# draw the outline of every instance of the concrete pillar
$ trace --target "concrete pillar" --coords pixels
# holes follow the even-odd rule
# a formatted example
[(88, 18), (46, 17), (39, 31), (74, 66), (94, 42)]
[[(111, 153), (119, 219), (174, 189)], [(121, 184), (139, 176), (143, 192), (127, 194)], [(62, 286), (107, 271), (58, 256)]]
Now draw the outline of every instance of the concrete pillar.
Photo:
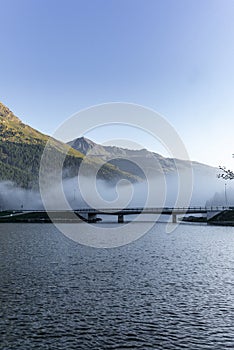
[(173, 223), (177, 223), (177, 218), (176, 214), (172, 214), (172, 221)]
[(124, 223), (124, 215), (123, 214), (119, 214), (118, 217), (118, 223)]
[(88, 213), (88, 222), (91, 222), (89, 223), (94, 222), (95, 222), (96, 218), (96, 214), (92, 213)]

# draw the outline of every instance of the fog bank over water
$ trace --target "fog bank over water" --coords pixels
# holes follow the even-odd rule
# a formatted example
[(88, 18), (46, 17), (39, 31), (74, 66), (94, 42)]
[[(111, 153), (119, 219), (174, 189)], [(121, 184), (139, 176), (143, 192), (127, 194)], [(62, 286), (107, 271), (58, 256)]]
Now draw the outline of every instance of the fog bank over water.
[[(63, 180), (63, 187), (64, 197), (70, 207), (76, 209), (89, 206), (100, 208), (111, 207), (116, 208), (127, 207), (145, 207), (143, 206), (160, 207), (162, 206), (171, 207), (175, 206), (178, 193), (178, 176), (170, 175), (149, 179), (138, 183), (132, 184), (125, 180), (121, 181), (115, 186), (102, 180), (97, 180), (94, 187), (94, 182), (88, 178), (83, 179), (82, 184), (82, 192), (80, 189), (77, 177)], [(195, 173), (193, 180), (192, 196), (189, 203), (183, 203), (183, 199), (178, 205), (185, 206), (188, 204), (191, 206), (234, 205), (234, 183), (232, 181), (226, 182), (226, 195), (225, 192), (225, 181), (214, 176), (210, 177)], [(10, 181), (0, 182), (0, 209), (23, 209), (27, 210), (34, 209), (44, 209), (39, 191), (23, 189), (16, 186)], [(52, 203), (54, 202), (56, 208), (65, 209), (63, 201), (58, 197), (58, 185), (54, 184), (52, 187), (48, 188), (48, 197)], [(184, 193), (183, 182), (180, 189)]]
[(16, 186), (15, 184), (9, 181), (2, 181), (4, 182), (0, 182), (0, 206), (1, 210), (8, 209), (23, 209), (27, 210), (32, 209), (41, 209), (43, 208), (41, 200), (40, 193), (37, 191), (24, 189)]

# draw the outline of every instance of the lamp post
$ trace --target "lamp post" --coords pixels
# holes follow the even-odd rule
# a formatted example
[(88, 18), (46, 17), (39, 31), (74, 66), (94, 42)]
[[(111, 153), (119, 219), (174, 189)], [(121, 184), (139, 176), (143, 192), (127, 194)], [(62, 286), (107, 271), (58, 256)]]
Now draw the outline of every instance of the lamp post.
[(227, 184), (225, 181), (225, 203), (226, 207), (228, 207), (227, 194), (227, 187), (226, 189)]

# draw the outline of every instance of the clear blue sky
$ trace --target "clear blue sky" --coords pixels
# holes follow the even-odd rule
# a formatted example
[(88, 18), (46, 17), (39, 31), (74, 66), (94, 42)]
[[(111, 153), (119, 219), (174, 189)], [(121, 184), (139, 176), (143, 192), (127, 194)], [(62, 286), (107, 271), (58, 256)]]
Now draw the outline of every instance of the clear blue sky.
[(112, 101), (120, 101), (131, 102), (147, 106), (156, 110), (167, 118), (181, 136), (192, 159), (215, 165), (223, 164), (232, 165), (234, 118), (234, 0), (228, 0), (39, 0), (0, 0), (1, 17), (0, 24), (0, 99), (26, 123), (50, 135), (62, 121), (81, 109), (96, 104)]

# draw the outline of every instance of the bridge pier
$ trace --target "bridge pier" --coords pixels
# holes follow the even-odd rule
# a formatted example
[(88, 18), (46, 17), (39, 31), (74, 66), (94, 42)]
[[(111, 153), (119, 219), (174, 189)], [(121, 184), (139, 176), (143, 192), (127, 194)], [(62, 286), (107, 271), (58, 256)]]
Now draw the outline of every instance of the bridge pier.
[(88, 222), (91, 223), (96, 221), (97, 215), (94, 213), (88, 213)]
[(124, 215), (122, 214), (118, 214), (118, 223), (124, 223)]
[(172, 214), (172, 223), (177, 223), (177, 215), (176, 214)]
[(93, 222), (100, 221), (102, 220), (96, 216), (103, 215), (113, 215), (118, 216), (118, 223), (124, 223), (124, 215), (136, 215), (141, 213), (148, 214), (156, 214), (165, 215), (168, 217), (169, 221), (176, 224), (177, 222), (177, 216), (189, 214), (207, 214), (208, 218), (212, 215), (214, 211), (221, 211), (217, 206), (217, 208), (195, 207), (186, 207), (181, 208), (171, 207), (172, 208), (166, 207), (162, 208), (152, 207), (146, 208), (140, 207), (135, 208), (112, 208), (98, 209), (88, 208), (74, 210), (81, 216), (85, 219), (83, 220), (91, 223)]

